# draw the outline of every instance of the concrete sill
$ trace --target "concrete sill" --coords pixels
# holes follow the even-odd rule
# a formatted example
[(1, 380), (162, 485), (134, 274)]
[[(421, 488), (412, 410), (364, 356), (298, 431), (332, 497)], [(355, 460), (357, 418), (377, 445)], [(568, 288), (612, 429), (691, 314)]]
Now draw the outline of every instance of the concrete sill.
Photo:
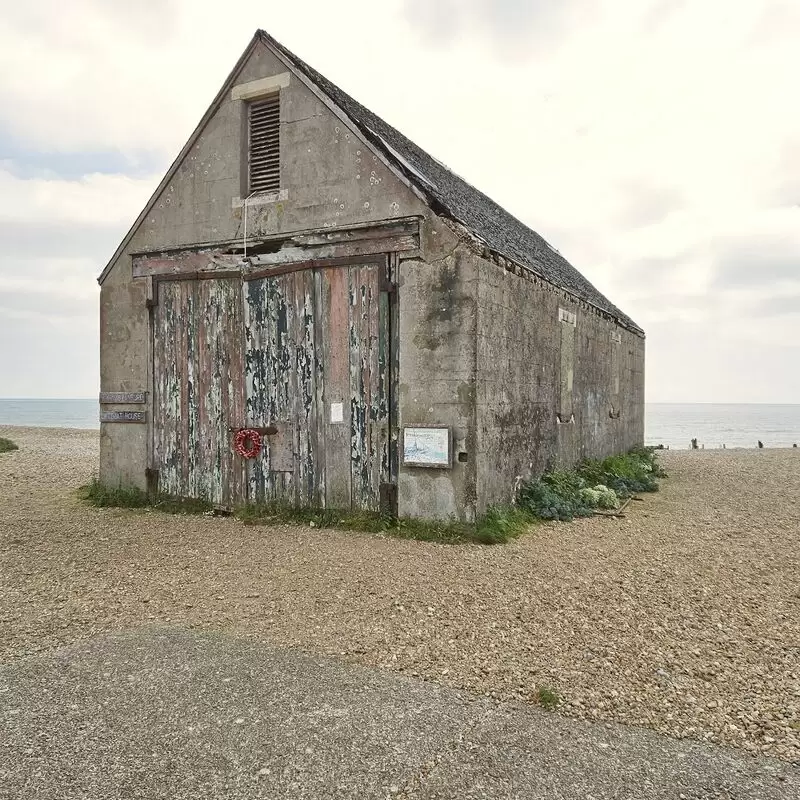
[[(248, 208), (258, 206), (285, 201), (288, 197), (288, 189), (282, 189), (278, 191), (264, 192), (256, 194), (246, 199)], [(232, 208), (235, 209), (243, 208), (246, 200), (240, 197), (232, 198)]]

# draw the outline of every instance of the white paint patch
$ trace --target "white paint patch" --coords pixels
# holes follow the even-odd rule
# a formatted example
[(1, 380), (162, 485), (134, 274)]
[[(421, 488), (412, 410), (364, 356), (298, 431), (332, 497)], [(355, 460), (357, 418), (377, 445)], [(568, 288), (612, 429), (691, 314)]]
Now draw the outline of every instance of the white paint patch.
[(344, 421), (343, 408), (343, 403), (339, 402), (334, 402), (336, 403), (331, 403), (330, 415), (330, 419), (331, 423), (341, 423)]

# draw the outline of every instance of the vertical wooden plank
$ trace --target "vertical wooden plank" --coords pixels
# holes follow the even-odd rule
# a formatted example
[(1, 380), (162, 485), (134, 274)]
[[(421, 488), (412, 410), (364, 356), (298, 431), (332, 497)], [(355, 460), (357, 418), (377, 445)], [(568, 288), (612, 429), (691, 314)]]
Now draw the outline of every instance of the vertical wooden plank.
[(179, 385), (178, 390), (180, 394), (180, 410), (181, 414), (179, 427), (180, 433), (180, 470), (177, 494), (181, 496), (188, 496), (188, 469), (189, 465), (188, 452), (190, 445), (188, 437), (189, 433), (189, 420), (187, 366), (186, 358), (187, 352), (187, 329), (185, 324), (187, 307), (187, 296), (191, 287), (188, 281), (177, 282), (178, 302), (178, 311), (176, 317), (175, 335), (178, 344), (176, 356), (176, 365)]
[(248, 462), (248, 497), (251, 502), (278, 500), (295, 503), (293, 466), (287, 463), (287, 455), (296, 451), (294, 440), (297, 414), (294, 404), (298, 383), (296, 349), (297, 300), (294, 274), (287, 275), (248, 282), (245, 307), (245, 338), (246, 406), (248, 424), (258, 427), (274, 424), (279, 427), (279, 435), (265, 439), (263, 455)]
[(389, 435), (389, 467), (390, 471), (389, 482), (396, 487), (399, 479), (399, 397), (398, 384), (400, 372), (399, 367), (399, 334), (400, 330), (399, 319), (399, 272), (400, 266), (397, 254), (389, 254), (389, 281), (396, 289), (389, 295), (388, 342), (389, 378), (387, 392)]
[(315, 458), (315, 472), (314, 495), (319, 506), (325, 507), (327, 503), (327, 492), (326, 488), (327, 472), (327, 435), (325, 415), (325, 385), (326, 381), (325, 364), (325, 324), (326, 308), (328, 307), (326, 285), (322, 269), (314, 269), (311, 273), (313, 287), (312, 302), (314, 349), (314, 368), (313, 427)]
[(152, 346), (153, 360), (153, 371), (152, 382), (153, 388), (152, 405), (153, 455), (151, 467), (161, 471), (164, 457), (164, 438), (166, 425), (165, 414), (166, 405), (164, 379), (165, 375), (163, 337), (164, 311), (165, 294), (161, 292), (160, 303), (152, 309), (153, 317), (153, 342)]
[(227, 502), (232, 508), (246, 502), (243, 477), (244, 469), (243, 461), (234, 452), (232, 447), (233, 435), (230, 431), (230, 427), (244, 425), (245, 415), (244, 407), (245, 389), (244, 344), (243, 315), (244, 309), (241, 278), (231, 280), (230, 286), (230, 300), (231, 322), (228, 328), (228, 350), (229, 354), (228, 373), (226, 377), (225, 396), (228, 417), (223, 431), (226, 454), (226, 462), (228, 471), (227, 488)]
[[(320, 269), (321, 291), (319, 308), (322, 323), (324, 388), (320, 430), (323, 431), (325, 468), (325, 502), (328, 507), (349, 509), (352, 503), (351, 482), (351, 409), (349, 342), (350, 338), (350, 296), (349, 267)], [(331, 411), (334, 404), (341, 404), (342, 422), (331, 422)]]
[(198, 367), (200, 366), (197, 350), (197, 321), (195, 315), (195, 299), (198, 292), (197, 281), (185, 281), (181, 283), (183, 307), (181, 317), (181, 329), (184, 340), (183, 362), (184, 372), (185, 427), (184, 479), (181, 496), (198, 497), (198, 475), (202, 473), (202, 462), (198, 465), (198, 413), (199, 389), (202, 382)]
[(195, 305), (197, 320), (195, 339), (196, 358), (194, 367), (197, 377), (197, 422), (198, 438), (195, 444), (197, 474), (194, 487), (195, 496), (211, 498), (211, 478), (210, 474), (211, 462), (210, 454), (212, 443), (209, 435), (211, 422), (209, 413), (208, 382), (208, 365), (211, 359), (210, 346), (213, 336), (209, 331), (212, 321), (209, 297), (212, 281), (197, 281), (195, 287)]
[(205, 452), (204, 461), (205, 478), (204, 489), (207, 499), (213, 503), (222, 503), (221, 451), (220, 444), (220, 418), (222, 414), (222, 404), (220, 394), (220, 374), (226, 360), (224, 331), (227, 320), (223, 322), (225, 281), (210, 280), (202, 282), (203, 300), (207, 345), (202, 365), (203, 397), (205, 407), (206, 426), (202, 433), (202, 446)]
[(369, 500), (370, 490), (370, 421), (371, 389), (369, 355), (369, 278), (367, 268), (354, 266), (350, 268), (351, 319), (350, 350), (351, 371), (352, 443), (352, 485), (353, 507), (366, 508), (372, 507)]
[[(245, 375), (245, 418), (237, 424), (262, 427), (264, 415), (263, 407), (266, 397), (266, 382), (262, 336), (266, 329), (267, 306), (264, 291), (266, 282), (262, 280), (245, 283), (243, 290), (245, 296), (244, 309), (245, 342), (244, 351)], [(264, 459), (268, 457), (268, 452), (255, 462), (244, 464), (247, 502), (258, 503), (263, 501), (263, 469)]]
[(313, 273), (310, 269), (293, 273), (296, 318), (295, 335), (296, 382), (295, 407), (298, 436), (298, 493), (297, 502), (303, 505), (318, 505), (318, 500), (315, 493), (316, 482), (314, 433), (316, 414), (314, 406), (315, 397), (314, 340), (314, 310)]
[(360, 332), (360, 272), (357, 266), (347, 267), (349, 279), (348, 292), (349, 301), (348, 332), (349, 395), (351, 423), (350, 433), (351, 441), (351, 482), (352, 504), (355, 508), (360, 505), (361, 472), (363, 456), (363, 434), (364, 426), (360, 364)]
[(297, 460), (298, 446), (297, 415), (294, 403), (298, 384), (295, 333), (298, 322), (295, 300), (295, 282), (293, 273), (269, 280), (273, 296), (274, 330), (270, 331), (269, 375), (270, 385), (270, 409), (280, 430), (280, 444), (276, 441), (275, 454), (271, 453), (269, 480), (270, 499), (293, 504), (298, 503), (298, 467)]
[(181, 398), (177, 340), (175, 331), (177, 318), (179, 314), (179, 297), (177, 283), (172, 282), (159, 286), (162, 301), (159, 309), (161, 317), (159, 329), (160, 337), (160, 348), (163, 353), (161, 383), (161, 421), (159, 490), (169, 494), (177, 494), (180, 485), (181, 455), (180, 423), (181, 417)]
[[(389, 388), (391, 380), (390, 337), (390, 294), (386, 291), (381, 291), (378, 286), (377, 344), (378, 378), (378, 399), (375, 422), (379, 433), (378, 473), (377, 478), (379, 488), (381, 483), (390, 483), (392, 479), (390, 465), (390, 451)], [(388, 269), (388, 265), (381, 265), (380, 270)]]
[(369, 482), (367, 500), (369, 509), (377, 510), (379, 504), (379, 486), (382, 480), (381, 471), (382, 467), (385, 431), (384, 419), (381, 413), (381, 370), (380, 347), (380, 302), (379, 279), (380, 268), (377, 264), (364, 268), (368, 302), (367, 315), (367, 329), (365, 339), (365, 358), (368, 365), (369, 383)]

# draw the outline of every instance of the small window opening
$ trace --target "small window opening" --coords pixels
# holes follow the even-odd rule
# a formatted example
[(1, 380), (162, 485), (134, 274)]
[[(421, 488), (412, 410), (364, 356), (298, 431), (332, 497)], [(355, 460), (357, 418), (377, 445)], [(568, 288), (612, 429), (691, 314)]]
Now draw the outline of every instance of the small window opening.
[(279, 94), (248, 104), (248, 193), (279, 190), (280, 186), (280, 101)]

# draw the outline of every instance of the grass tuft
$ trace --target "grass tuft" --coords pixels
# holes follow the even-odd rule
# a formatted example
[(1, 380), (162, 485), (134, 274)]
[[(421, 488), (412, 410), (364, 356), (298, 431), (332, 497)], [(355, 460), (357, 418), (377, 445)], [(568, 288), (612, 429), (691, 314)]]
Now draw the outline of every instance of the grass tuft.
[(248, 525), (293, 524), (305, 524), (321, 528), (332, 528), (377, 533), (384, 533), (401, 538), (452, 544), (470, 542), (485, 544), (504, 543), (524, 532), (535, 521), (531, 515), (514, 507), (494, 507), (476, 524), (450, 520), (441, 521), (412, 518), (397, 518), (373, 512), (358, 512), (328, 509), (298, 508), (280, 504), (246, 505), (236, 510), (236, 517)]
[(11, 440), (7, 438), (0, 437), (0, 453), (5, 453), (15, 451), (20, 448)]
[(537, 703), (545, 710), (550, 711), (555, 710), (561, 701), (561, 698), (557, 691), (545, 685), (537, 687), (535, 698)]
[(97, 479), (93, 479), (88, 485), (79, 488), (78, 495), (80, 499), (96, 507), (144, 508), (150, 506), (150, 499), (145, 491), (135, 488), (111, 487), (101, 483)]
[(90, 505), (101, 508), (113, 507), (120, 508), (149, 508), (172, 514), (202, 514), (211, 512), (213, 508), (212, 504), (204, 500), (189, 498), (178, 498), (163, 494), (152, 497), (142, 490), (134, 487), (109, 487), (94, 478), (88, 485), (81, 487), (78, 491), (79, 498)]
[[(296, 507), (278, 503), (244, 505), (235, 510), (235, 516), (246, 525), (300, 524), (323, 529), (333, 528), (372, 533), (383, 533), (401, 538), (452, 544), (471, 542), (490, 545), (505, 543), (525, 532), (536, 520), (532, 514), (520, 508), (511, 506), (494, 506), (475, 524), (451, 520), (440, 521), (411, 518), (397, 518), (376, 512)], [(96, 507), (147, 508), (172, 514), (204, 514), (213, 512), (213, 505), (203, 500), (160, 495), (153, 498), (140, 489), (107, 486), (95, 479), (77, 492), (82, 500)]]

